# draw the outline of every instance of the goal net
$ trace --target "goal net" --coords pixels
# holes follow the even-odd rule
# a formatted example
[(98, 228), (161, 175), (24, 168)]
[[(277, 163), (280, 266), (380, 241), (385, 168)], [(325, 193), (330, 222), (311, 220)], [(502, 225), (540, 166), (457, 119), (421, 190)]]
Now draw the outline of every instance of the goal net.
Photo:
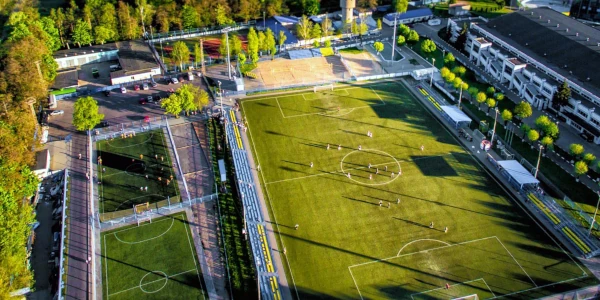
[(136, 131), (131, 130), (129, 131), (125, 131), (121, 134), (121, 138), (125, 138), (134, 137), (136, 133), (134, 132)]
[(318, 92), (319, 91), (333, 91), (334, 87), (334, 85), (332, 84), (326, 84), (328, 85), (324, 85), (314, 86), (314, 93)]
[(479, 299), (477, 294), (471, 294), (473, 295), (461, 296), (463, 297), (451, 298), (454, 300), (477, 300)]
[(149, 211), (149, 202), (145, 202), (145, 203), (138, 204), (134, 206), (134, 211), (136, 215), (141, 215)]
[(148, 215), (142, 216), (137, 218), (137, 226), (139, 226), (147, 222), (152, 223), (152, 217), (149, 213)]

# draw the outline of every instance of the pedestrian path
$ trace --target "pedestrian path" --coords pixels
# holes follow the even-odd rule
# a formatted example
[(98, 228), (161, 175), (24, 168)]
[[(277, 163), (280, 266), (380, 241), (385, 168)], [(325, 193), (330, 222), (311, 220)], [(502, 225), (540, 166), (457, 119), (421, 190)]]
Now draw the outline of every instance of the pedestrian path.
[(265, 225), (265, 221), (260, 204), (265, 202), (260, 202), (255, 183), (256, 178), (252, 173), (248, 153), (244, 149), (244, 145), (240, 133), (240, 129), (244, 127), (237, 119), (233, 110), (226, 109), (226, 121), (225, 123), (227, 139), (232, 152), (234, 165), (236, 173), (237, 184), (242, 200), (249, 238), (253, 255), (255, 259), (255, 265), (259, 275), (258, 277), (261, 299), (272, 299), (277, 300), (282, 299), (280, 287), (280, 275), (283, 271), (280, 267), (275, 265), (270, 245), (272, 242), (268, 240)]

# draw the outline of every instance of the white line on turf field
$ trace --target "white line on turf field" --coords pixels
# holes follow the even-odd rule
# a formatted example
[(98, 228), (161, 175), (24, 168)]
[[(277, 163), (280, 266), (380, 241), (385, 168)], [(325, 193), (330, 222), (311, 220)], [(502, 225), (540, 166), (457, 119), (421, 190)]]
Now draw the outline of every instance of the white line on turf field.
[[(109, 177), (116, 175), (119, 175), (123, 173), (126, 173), (131, 176), (143, 176), (140, 174), (136, 174), (134, 173), (132, 174), (127, 171), (127, 169), (119, 172), (118, 172), (107, 175), (102, 175), (102, 178)], [(152, 164), (154, 165), (149, 165), (146, 169), (150, 168), (161, 165), (159, 164)], [(142, 164), (140, 163), (133, 163), (136, 164)], [(132, 163), (130, 166), (133, 165)], [(101, 172), (100, 172), (101, 174), (103, 173)]]
[(485, 284), (492, 294), (495, 299), (496, 295), (495, 294), (487, 283), (484, 278), (481, 278), (482, 281), (483, 279), (484, 284)]
[[(279, 102), (277, 97), (275, 97), (275, 99), (280, 111), (283, 118), (287, 118), (286, 117)], [(248, 123), (247, 121), (247, 117), (246, 119), (246, 123)]]
[(539, 286), (532, 288), (519, 291), (507, 294), (500, 295), (489, 299), (504, 298), (513, 295), (521, 293), (539, 289), (555, 285), (569, 282), (580, 279), (589, 277), (587, 274), (586, 275), (573, 278), (557, 282), (551, 283), (545, 285)]
[(404, 245), (398, 252), (396, 256), (400, 256), (401, 253), (404, 248), (414, 243), (424, 241), (431, 241), (438, 242), (444, 244), (448, 246), (452, 246), (452, 244), (440, 240), (432, 239), (419, 239), (410, 242)]
[[(457, 145), (461, 146), (471, 157), (476, 164), (504, 191), (507, 196), (523, 210), (531, 219), (555, 244), (585, 275), (580, 277), (546, 285), (538, 287), (539, 288), (552, 285), (579, 279), (589, 276), (585, 271), (563, 247), (548, 231), (523, 205), (519, 200), (515, 198), (511, 192), (506, 189), (484, 165), (476, 159), (472, 152), (463, 145), (446, 127), (421, 101), (415, 90), (405, 88), (403, 83), (399, 85), (406, 89), (412, 95), (415, 100), (423, 109), (429, 113), (432, 118), (436, 120), (441, 127), (455, 140)], [(509, 294), (510, 295), (515, 294), (520, 292)]]
[[(296, 180), (309, 178), (312, 177), (328, 175), (339, 175), (339, 174), (343, 175), (344, 174), (340, 171), (329, 171), (327, 172), (304, 176), (293, 178), (278, 180), (265, 183), (265, 185), (270, 184), (279, 183), (283, 182)], [(419, 158), (404, 160), (398, 160), (396, 161), (400, 163), (405, 162), (413, 162), (417, 160), (421, 160), (430, 158), (441, 157), (452, 155), (451, 153), (447, 153), (449, 154), (444, 154), (432, 156), (419, 157)], [(378, 164), (373, 164), (372, 167), (375, 166), (379, 166), (388, 164), (392, 164), (396, 163), (395, 161), (393, 162), (384, 163)], [(349, 170), (359, 170), (364, 169), (369, 167), (358, 167)], [(264, 179), (263, 177), (263, 181), (264, 183)], [(391, 156), (394, 158), (396, 157)]]
[(356, 281), (350, 268), (349, 266), (348, 269), (354, 282), (358, 292), (361, 300), (363, 300), (364, 299)]
[(512, 254), (505, 246), (497, 236), (496, 238), (498, 241), (506, 251), (513, 259), (521, 269), (531, 281), (537, 288), (537, 285), (534, 281), (525, 270)]
[[(270, 200), (271, 199), (266, 182), (264, 176), (263, 171), (259, 171), (260, 175), (262, 179), (267, 196), (265, 201), (269, 203), (275, 224), (278, 232), (281, 232), (276, 216), (275, 211)], [(280, 259), (285, 259), (286, 263), (287, 263), (288, 269), (297, 298), (300, 299), (299, 295), (291, 267), (289, 260), (285, 257), (280, 256)], [(245, 116), (246, 121), (248, 124), (248, 131), (250, 135), (250, 140), (252, 144), (253, 152), (256, 157), (256, 162), (259, 167), (260, 163), (253, 138), (252, 135), (249, 122), (247, 116)], [(280, 234), (275, 235), (279, 237), (280, 243), (282, 248), (285, 249), (285, 244), (284, 246), (283, 240)], [(244, 103), (242, 100), (242, 108), (244, 108)], [(282, 271), (285, 277), (285, 270)], [(245, 109), (242, 110), (245, 112)]]
[[(134, 144), (129, 144), (126, 146), (118, 147), (120, 146), (115, 146), (111, 145), (110, 140), (106, 140), (106, 142), (110, 147), (120, 149), (127, 148), (144, 144), (151, 140), (154, 134), (154, 132), (150, 132), (150, 134), (149, 138), (141, 142)], [(141, 135), (146, 134), (148, 133), (138, 133), (138, 135)], [(120, 136), (116, 138), (121, 138)], [(127, 138), (123, 138), (121, 139), (125, 139)]]
[[(466, 284), (474, 282), (483, 280), (485, 284), (485, 282), (482, 277), (477, 279), (471, 280), (469, 281), (461, 282), (454, 284), (448, 286), (452, 287), (462, 285), (466, 285)], [(446, 289), (446, 287), (439, 287), (441, 288), (437, 288), (428, 290), (422, 292), (416, 293), (411, 294), (411, 298), (414, 300), (414, 295), (424, 294), (435, 291), (443, 289)], [(491, 292), (493, 296), (495, 294), (493, 293), (490, 288), (490, 292)], [(488, 288), (489, 290), (489, 285)]]
[(376, 91), (372, 89), (374, 88), (370, 87), (368, 88), (371, 89), (372, 92), (375, 93), (375, 94), (379, 99), (382, 103), (382, 105), (385, 105), (385, 102), (384, 101)]
[(109, 295), (108, 288), (109, 287), (108, 276), (108, 263), (107, 259), (108, 255), (106, 243), (106, 234), (104, 237), (104, 250), (105, 264), (105, 268), (106, 286), (106, 293), (108, 299)]
[(368, 262), (352, 265), (348, 267), (351, 268), (370, 264), (377, 263), (382, 261), (386, 261), (397, 258), (426, 252), (436, 250), (457, 246), (461, 245), (480, 241), (490, 239), (496, 238), (495, 236), (491, 236), (489, 237), (488, 237), (461, 242), (461, 243), (452, 244), (445, 246), (436, 247), (419, 251), (406, 254), (403, 254), (389, 257)]
[(158, 194), (146, 194), (148, 195), (138, 196), (140, 197), (131, 198), (122, 202), (114, 211), (118, 211), (120, 207), (124, 204), (138, 199), (147, 197), (155, 195), (162, 197), (164, 198), (160, 200), (168, 199), (162, 195)]
[[(108, 295), (108, 297), (112, 296), (125, 292), (151, 284), (164, 280), (166, 279), (162, 278), (159, 278), (161, 279), (154, 280), (143, 284), (139, 284), (136, 286)], [(197, 269), (192, 269), (190, 270), (189, 270), (172, 275), (169, 275), (165, 278), (168, 280), (171, 278), (188, 273), (193, 271), (197, 271)]]
[[(175, 219), (173, 216), (172, 219), (171, 217), (172, 222), (168, 229), (162, 233), (154, 237), (139, 241), (133, 242), (127, 242), (120, 239), (117, 235), (117, 233), (121, 232), (121, 231), (113, 233), (113, 234), (118, 241), (125, 244), (137, 244), (153, 240), (158, 238), (166, 234), (170, 231), (173, 226)], [(133, 227), (133, 229), (138, 228), (139, 228), (139, 226), (137, 227)], [(148, 224), (152, 224), (153, 223), (148, 223)], [(155, 225), (156, 223), (156, 222), (154, 223)]]
[[(197, 278), (198, 276), (200, 286), (202, 287), (202, 280), (200, 276), (200, 270), (199, 272), (198, 267), (199, 261), (198, 264), (196, 260), (197, 258), (197, 253), (195, 252), (191, 242), (190, 239), (191, 232), (189, 232), (188, 233), (188, 229), (191, 231), (191, 228), (188, 228), (190, 226), (184, 225), (185, 231), (186, 229), (186, 234), (190, 248), (190, 249), (192, 256), (195, 269), (197, 273)], [(205, 293), (201, 291), (202, 296), (203, 294), (203, 299), (206, 299), (204, 294)], [(199, 250), (202, 251), (202, 250), (203, 249)]]

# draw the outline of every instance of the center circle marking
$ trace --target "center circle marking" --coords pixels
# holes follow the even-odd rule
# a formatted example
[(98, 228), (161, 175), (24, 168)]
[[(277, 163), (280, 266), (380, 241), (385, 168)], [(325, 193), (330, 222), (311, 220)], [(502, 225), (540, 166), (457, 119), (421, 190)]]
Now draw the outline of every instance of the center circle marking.
[[(149, 294), (158, 292), (163, 289), (166, 285), (168, 281), (168, 276), (165, 272), (159, 271), (151, 271), (153, 272), (149, 272), (142, 277), (139, 284), (140, 288), (144, 293), (148, 293)], [(160, 274), (164, 275), (164, 284), (159, 288), (153, 291), (147, 290), (144, 289), (143, 285), (143, 281), (146, 277), (147, 276), (151, 274)], [(161, 279), (156, 280), (157, 281)]]
[(402, 170), (400, 164), (400, 162), (394, 157), (388, 153), (380, 150), (372, 149), (363, 149), (361, 150), (355, 150), (350, 152), (343, 157), (340, 163), (341, 170), (344, 175), (349, 179), (357, 183), (364, 185), (376, 186), (388, 184), (395, 180), (399, 177), (399, 174), (397, 174), (392, 178), (387, 181), (380, 183), (367, 183), (360, 181), (356, 180), (352, 177), (348, 178), (347, 176), (348, 172), (345, 171), (343, 166), (344, 162), (345, 159), (352, 154), (356, 153), (357, 152), (367, 152), (365, 153), (374, 152), (379, 153), (391, 157), (397, 165), (400, 171)]

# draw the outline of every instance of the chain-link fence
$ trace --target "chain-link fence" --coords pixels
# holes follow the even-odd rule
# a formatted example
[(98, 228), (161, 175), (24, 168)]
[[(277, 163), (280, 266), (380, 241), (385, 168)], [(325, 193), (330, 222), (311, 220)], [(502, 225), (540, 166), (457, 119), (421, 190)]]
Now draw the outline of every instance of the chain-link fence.
[(163, 115), (163, 117), (156, 116), (154, 117), (148, 117), (138, 121), (134, 121), (123, 123), (116, 125), (99, 128), (92, 130), (92, 137), (94, 142), (121, 137), (121, 134), (132, 133), (138, 133), (162, 128), (162, 127), (166, 126), (167, 119)]

